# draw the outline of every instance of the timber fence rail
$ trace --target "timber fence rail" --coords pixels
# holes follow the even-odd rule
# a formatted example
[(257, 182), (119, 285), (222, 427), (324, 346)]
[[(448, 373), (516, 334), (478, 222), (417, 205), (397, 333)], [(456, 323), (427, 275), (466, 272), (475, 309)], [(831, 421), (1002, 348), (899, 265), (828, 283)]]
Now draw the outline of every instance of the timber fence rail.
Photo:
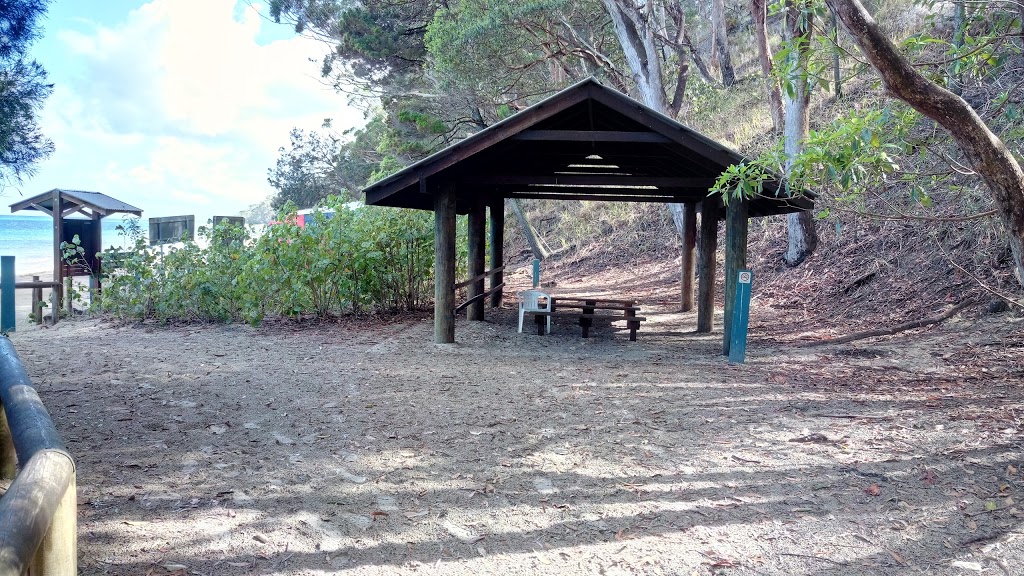
[(43, 288), (52, 288), (50, 304), (52, 308), (51, 321), (54, 325), (59, 315), (57, 311), (58, 305), (58, 295), (61, 287), (60, 283), (53, 281), (42, 281), (39, 276), (33, 276), (32, 282), (16, 282), (14, 264), (15, 260), (13, 256), (0, 256), (0, 333), (15, 329), (16, 324), (15, 313), (15, 289), (32, 289), (32, 310), (35, 323), (42, 324), (44, 303), (43, 296)]
[(462, 282), (457, 283), (452, 286), (453, 291), (469, 286), (486, 279), (492, 284), (490, 288), (478, 294), (472, 296), (464, 302), (456, 306), (453, 311), (455, 315), (475, 302), (484, 299), (494, 293), (503, 289), (506, 283), (502, 282), (495, 284), (494, 276), (503, 272), (506, 266), (501, 266), (486, 271), (474, 277)]
[(34, 389), (9, 338), (0, 338), (0, 475), (14, 481), (0, 499), (0, 576), (28, 574), (46, 576), (71, 576), (77, 573), (77, 507), (75, 462), (63, 444), (45, 407)]

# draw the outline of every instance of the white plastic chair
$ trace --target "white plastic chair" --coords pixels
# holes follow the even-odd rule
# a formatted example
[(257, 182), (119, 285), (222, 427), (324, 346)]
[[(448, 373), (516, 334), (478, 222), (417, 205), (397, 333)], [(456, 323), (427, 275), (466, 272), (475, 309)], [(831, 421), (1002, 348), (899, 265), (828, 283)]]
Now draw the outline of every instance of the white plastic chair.
[[(517, 298), (519, 303), (519, 333), (522, 333), (524, 318), (526, 312), (540, 312), (542, 311), (551, 312), (551, 297), (546, 293), (534, 290), (526, 290), (517, 294)], [(550, 335), (551, 327), (551, 315), (546, 316), (546, 333)], [(542, 297), (545, 301), (544, 307), (538, 303)]]

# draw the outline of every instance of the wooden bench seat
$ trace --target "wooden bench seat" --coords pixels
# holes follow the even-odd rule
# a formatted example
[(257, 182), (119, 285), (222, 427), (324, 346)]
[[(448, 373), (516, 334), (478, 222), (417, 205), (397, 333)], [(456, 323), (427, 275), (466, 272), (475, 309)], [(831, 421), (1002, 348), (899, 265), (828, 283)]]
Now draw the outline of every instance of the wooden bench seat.
[(581, 328), (583, 338), (588, 338), (590, 329), (595, 319), (613, 322), (625, 321), (630, 332), (630, 341), (636, 341), (636, 333), (645, 317), (635, 315), (635, 311), (629, 309), (622, 314), (571, 312), (528, 311), (527, 314), (533, 314), (538, 328), (538, 335), (544, 335), (546, 323), (544, 318), (570, 318), (577, 319)]
[(557, 300), (556, 299), (555, 306), (556, 311), (567, 308), (572, 309), (592, 309), (605, 310), (640, 311), (642, 308), (635, 306), (630, 306), (619, 304), (597, 304), (571, 303), (567, 304)]
[(583, 303), (592, 302), (599, 304), (614, 304), (626, 306), (635, 306), (636, 302), (633, 300), (605, 299), (601, 298), (573, 297), (567, 297), (553, 296), (553, 299), (557, 302), (579, 302)]

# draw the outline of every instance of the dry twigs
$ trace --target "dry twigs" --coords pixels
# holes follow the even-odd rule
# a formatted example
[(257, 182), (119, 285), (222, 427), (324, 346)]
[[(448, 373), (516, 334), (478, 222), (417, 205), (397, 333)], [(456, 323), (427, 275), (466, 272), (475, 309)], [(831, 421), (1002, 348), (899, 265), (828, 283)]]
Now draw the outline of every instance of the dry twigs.
[(888, 328), (868, 330), (853, 333), (842, 337), (823, 340), (804, 344), (805, 347), (832, 344), (843, 344), (863, 339), (881, 336), (893, 335), (908, 330), (924, 327), (941, 322), (953, 316), (962, 310), (975, 303), (974, 299), (969, 299), (954, 306), (945, 312), (939, 315), (904, 323)]

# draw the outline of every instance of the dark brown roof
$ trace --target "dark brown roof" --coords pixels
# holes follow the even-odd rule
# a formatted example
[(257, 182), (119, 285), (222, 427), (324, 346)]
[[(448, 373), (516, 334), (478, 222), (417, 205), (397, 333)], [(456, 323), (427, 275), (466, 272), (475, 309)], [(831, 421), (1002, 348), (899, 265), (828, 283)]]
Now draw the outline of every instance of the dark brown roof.
[[(456, 185), (457, 211), (465, 214), (476, 201), (497, 197), (654, 202), (700, 202), (727, 166), (745, 161), (743, 156), (652, 109), (589, 78), (396, 173), (364, 189), (367, 204), (433, 210), (432, 193), (444, 184)], [(812, 196), (789, 198), (779, 191), (782, 182), (769, 182), (766, 195), (750, 201), (749, 215), (754, 216), (789, 213), (813, 208)]]
[[(68, 209), (69, 205), (76, 204), (87, 208), (104, 216), (115, 213), (127, 213), (142, 217), (142, 210), (124, 202), (98, 192), (82, 191), (77, 190), (59, 189), (62, 197), (62, 211)], [(20, 201), (11, 205), (11, 212), (16, 212), (22, 210), (37, 210), (41, 207), (48, 211), (53, 211), (55, 189)]]

